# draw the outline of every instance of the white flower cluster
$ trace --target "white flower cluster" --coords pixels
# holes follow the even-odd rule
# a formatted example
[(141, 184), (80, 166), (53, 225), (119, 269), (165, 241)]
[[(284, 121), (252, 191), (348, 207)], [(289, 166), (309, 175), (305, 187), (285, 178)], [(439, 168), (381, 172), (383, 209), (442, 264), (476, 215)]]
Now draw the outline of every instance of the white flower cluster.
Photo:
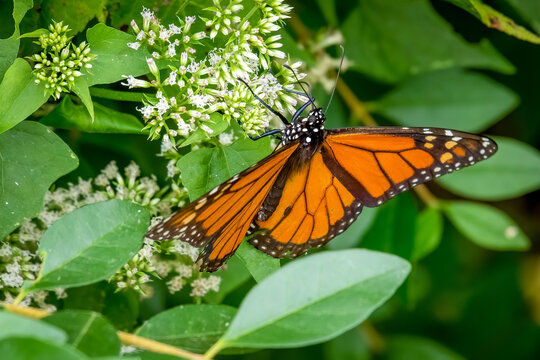
[[(69, 184), (67, 188), (59, 188), (46, 193), (43, 207), (39, 215), (33, 219), (26, 219), (17, 230), (0, 241), (0, 301), (12, 302), (18, 293), (25, 280), (34, 280), (38, 275), (42, 260), (37, 251), (39, 241), (46, 229), (62, 216), (82, 206), (100, 201), (111, 199), (129, 200), (144, 206), (153, 214), (153, 225), (170, 214), (173, 207), (183, 206), (187, 196), (184, 190), (173, 184), (171, 189), (160, 187), (154, 177), (141, 177), (139, 165), (132, 163), (125, 167), (122, 175), (115, 162), (110, 162), (95, 179), (85, 180), (79, 179), (77, 184)], [(198, 268), (194, 262), (198, 255), (198, 249), (177, 240), (162, 242), (156, 242), (146, 238), (142, 250), (109, 280), (119, 289), (132, 289), (145, 294), (145, 284), (150, 281), (153, 274), (166, 279), (182, 276), (182, 285), (190, 283), (198, 278)], [(51, 300), (64, 298), (66, 294), (63, 289), (56, 289), (53, 293), (45, 291), (28, 294), (22, 305), (33, 305), (50, 310), (54, 310), (54, 306), (48, 304), (45, 299), (52, 295)], [(170, 286), (171, 292), (176, 292), (175, 288)]]
[(90, 48), (86, 42), (82, 42), (78, 47), (72, 44), (67, 34), (69, 27), (60, 23), (53, 22), (49, 27), (49, 32), (40, 36), (35, 43), (41, 46), (42, 52), (28, 57), (35, 62), (33, 74), (36, 78), (35, 83), (44, 82), (46, 90), (56, 99), (60, 98), (61, 93), (65, 93), (70, 91), (74, 85), (75, 79), (83, 75), (82, 70), (92, 68), (90, 62), (94, 57), (90, 52)]
[[(150, 10), (143, 8), (141, 27), (133, 20), (131, 24), (137, 40), (127, 45), (136, 50), (143, 46), (147, 47), (152, 55), (147, 61), (152, 77), (151, 81), (137, 79), (132, 76), (125, 75), (126, 80), (123, 84), (129, 87), (156, 88), (156, 97), (149, 100), (139, 109), (147, 125), (152, 139), (162, 138), (165, 147), (172, 149), (177, 142), (198, 128), (209, 134), (215, 133), (209, 115), (219, 112), (222, 116), (221, 121), (238, 121), (248, 134), (258, 134), (266, 128), (272, 115), (250, 92), (238, 79), (246, 81), (260, 98), (280, 111), (294, 112), (298, 96), (285, 90), (292, 89), (296, 81), (292, 71), (274, 60), (285, 58), (285, 53), (281, 51), (281, 35), (270, 35), (280, 29), (281, 21), (287, 18), (291, 8), (280, 0), (256, 0), (253, 8), (245, 10), (241, 0), (213, 0), (209, 7), (203, 9), (210, 14), (209, 18), (188, 16), (178, 25), (163, 26)], [(297, 73), (300, 63), (291, 65), (300, 80), (306, 75)], [(160, 70), (155, 62), (160, 59)]]

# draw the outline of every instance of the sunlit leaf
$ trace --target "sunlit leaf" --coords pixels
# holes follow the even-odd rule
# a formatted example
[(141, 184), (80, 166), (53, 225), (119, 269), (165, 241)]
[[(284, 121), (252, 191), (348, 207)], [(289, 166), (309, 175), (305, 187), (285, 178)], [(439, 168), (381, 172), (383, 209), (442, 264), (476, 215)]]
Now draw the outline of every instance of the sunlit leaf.
[(255, 248), (246, 241), (243, 241), (235, 253), (239, 258), (257, 282), (261, 281), (269, 275), (280, 269), (280, 263), (279, 259), (270, 256)]
[(37, 320), (27, 318), (22, 316), (16, 315), (2, 311), (0, 314), (0, 340), (15, 337), (28, 337), (45, 340), (49, 342), (61, 344), (66, 342), (67, 336), (62, 330), (56, 327)]
[(0, 340), (0, 352), (5, 359), (29, 360), (42, 359), (67, 360), (81, 360), (88, 359), (85, 355), (73, 348), (66, 345), (62, 345), (40, 339), (24, 337), (19, 337), (15, 338), (8, 338)]
[(45, 259), (38, 279), (30, 285), (30, 290), (52, 289), (58, 287), (70, 287), (88, 284), (109, 278), (123, 265), (135, 255), (140, 248), (149, 224), (149, 214), (143, 207), (130, 202), (117, 200), (111, 200), (85, 206), (65, 215), (50, 226), (44, 234), (39, 244), (39, 251), (44, 253)]
[(392, 255), (357, 249), (317, 253), (291, 262), (256, 285), (246, 296), (229, 328), (218, 344), (223, 348), (233, 346), (259, 348), (296, 347), (320, 342), (333, 338), (358, 324), (364, 320), (393, 294), (408, 274), (410, 265), (402, 259)]

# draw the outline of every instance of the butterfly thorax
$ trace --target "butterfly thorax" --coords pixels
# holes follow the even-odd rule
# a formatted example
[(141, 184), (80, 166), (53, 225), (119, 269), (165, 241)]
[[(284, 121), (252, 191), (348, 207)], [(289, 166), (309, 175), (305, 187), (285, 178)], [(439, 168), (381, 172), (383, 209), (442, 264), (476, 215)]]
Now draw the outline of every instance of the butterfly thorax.
[(311, 147), (316, 146), (322, 142), (324, 135), (324, 127), (325, 117), (320, 107), (309, 112), (308, 117), (298, 117), (290, 124), (286, 126), (282, 133), (283, 137), (281, 142), (285, 145), (292, 142), (299, 141), (301, 146), (306, 146)]

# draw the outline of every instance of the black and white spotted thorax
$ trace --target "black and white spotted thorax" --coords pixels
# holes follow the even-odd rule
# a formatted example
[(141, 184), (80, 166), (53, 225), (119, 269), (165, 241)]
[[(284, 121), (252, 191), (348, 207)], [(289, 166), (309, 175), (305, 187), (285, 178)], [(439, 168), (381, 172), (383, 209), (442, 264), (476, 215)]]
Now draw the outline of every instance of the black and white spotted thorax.
[(299, 141), (301, 145), (306, 146), (321, 143), (324, 136), (324, 124), (326, 119), (321, 107), (309, 112), (308, 117), (298, 117), (282, 131), (282, 141), (284, 145), (294, 141)]

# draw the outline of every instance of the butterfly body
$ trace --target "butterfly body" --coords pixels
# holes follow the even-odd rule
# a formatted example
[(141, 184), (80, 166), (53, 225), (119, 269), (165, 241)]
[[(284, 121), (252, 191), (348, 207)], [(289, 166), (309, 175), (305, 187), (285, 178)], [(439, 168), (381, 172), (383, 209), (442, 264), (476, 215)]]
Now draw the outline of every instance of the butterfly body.
[(176, 238), (204, 248), (200, 256), (202, 270), (213, 271), (218, 269), (234, 252), (246, 234), (253, 235), (249, 241), (253, 246), (273, 257), (298, 256), (312, 247), (320, 247), (341, 233), (356, 220), (364, 206), (375, 207), (404, 191), (437, 177), (488, 158), (497, 150), (496, 144), (488, 138), (447, 129), (394, 127), (365, 127), (328, 130), (324, 128), (325, 117), (321, 109), (314, 109), (305, 117), (297, 117), (281, 131), (282, 140), (279, 148), (266, 158), (215, 188), (149, 231), (147, 236), (156, 240)]

